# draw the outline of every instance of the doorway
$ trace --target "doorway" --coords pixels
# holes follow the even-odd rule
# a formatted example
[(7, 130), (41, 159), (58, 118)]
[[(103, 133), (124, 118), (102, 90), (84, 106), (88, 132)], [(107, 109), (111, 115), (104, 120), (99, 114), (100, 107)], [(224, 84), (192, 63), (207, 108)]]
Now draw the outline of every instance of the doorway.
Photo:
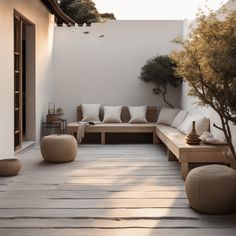
[(14, 11), (14, 147), (15, 151), (22, 147), (23, 142), (31, 141), (35, 141), (35, 25), (24, 17), (23, 15), (16, 11)]

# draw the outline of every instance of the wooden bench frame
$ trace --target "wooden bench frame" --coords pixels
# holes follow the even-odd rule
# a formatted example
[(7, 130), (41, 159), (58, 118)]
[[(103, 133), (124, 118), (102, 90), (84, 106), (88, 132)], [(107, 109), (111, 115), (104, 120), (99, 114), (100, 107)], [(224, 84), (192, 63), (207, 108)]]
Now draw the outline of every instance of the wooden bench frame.
[(157, 124), (156, 129), (156, 134), (160, 139), (167, 147), (167, 155), (169, 161), (178, 160), (181, 165), (181, 177), (185, 180), (189, 170), (189, 163), (221, 163), (230, 164), (232, 168), (235, 168), (235, 162), (228, 160), (224, 154), (227, 151), (228, 147), (227, 145), (208, 145), (204, 144), (196, 145), (190, 145), (186, 144), (185, 139), (186, 136), (177, 131), (176, 129), (168, 126), (162, 125)]
[[(204, 144), (196, 145), (188, 145), (185, 140), (186, 136), (177, 131), (177, 129), (169, 126), (157, 124), (157, 108), (148, 106), (147, 111), (147, 117), (148, 123), (140, 124), (131, 124), (127, 123), (130, 118), (127, 106), (122, 108), (121, 118), (124, 123), (105, 123), (94, 125), (87, 125), (85, 129), (86, 133), (101, 133), (101, 144), (106, 144), (106, 133), (152, 133), (153, 137), (153, 144), (156, 144), (160, 142), (160, 139), (167, 147), (167, 152), (168, 160), (171, 161), (176, 160), (180, 162), (181, 166), (181, 177), (185, 180), (189, 170), (189, 163), (223, 163), (231, 165), (236, 170), (236, 162), (228, 159), (226, 157), (224, 154), (227, 151), (228, 147), (227, 145), (208, 145)], [(69, 123), (67, 127), (67, 132), (72, 135), (76, 133), (78, 129), (78, 121), (73, 123)], [(77, 106), (77, 120), (80, 121), (82, 120), (82, 111), (81, 106)], [(101, 109), (100, 116), (100, 120), (103, 120), (103, 112)]]
[[(106, 144), (106, 133), (152, 133), (153, 138), (153, 142), (155, 145), (158, 141), (156, 134), (157, 109), (155, 106), (148, 106), (147, 109), (147, 113), (146, 115), (148, 123), (138, 124), (131, 124), (127, 122), (130, 120), (129, 110), (128, 112), (128, 107), (124, 106), (122, 109), (121, 115), (121, 119), (123, 123), (105, 123), (93, 125), (87, 125), (85, 129), (85, 133), (101, 133), (101, 144)], [(73, 135), (77, 132), (78, 128), (78, 122), (72, 122), (74, 123), (69, 123), (67, 127), (67, 133)], [(83, 117), (82, 113), (82, 109), (80, 105), (77, 108), (77, 121), (81, 121)], [(103, 120), (103, 111), (101, 108), (100, 115), (100, 120)]]

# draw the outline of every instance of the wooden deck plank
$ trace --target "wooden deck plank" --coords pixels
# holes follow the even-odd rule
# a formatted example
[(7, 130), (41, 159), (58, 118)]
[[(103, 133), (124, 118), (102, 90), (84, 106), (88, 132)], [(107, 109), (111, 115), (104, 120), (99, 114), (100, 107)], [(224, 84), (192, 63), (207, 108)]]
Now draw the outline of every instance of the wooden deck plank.
[(9, 236), (66, 236), (79, 236), (77, 235), (90, 236), (98, 235), (107, 236), (125, 236), (129, 235), (142, 236), (188, 236), (197, 236), (201, 235), (208, 236), (235, 236), (235, 229), (214, 229), (216, 228), (210, 229), (174, 229), (176, 230), (170, 229), (142, 229), (138, 228), (130, 229), (108, 229), (110, 230), (102, 229), (60, 229), (43, 229), (0, 229), (0, 235)]
[(75, 228), (79, 229), (84, 228), (101, 228), (105, 229), (124, 228), (153, 228), (151, 229), (160, 228), (185, 228), (187, 224), (189, 228), (226, 228), (231, 227), (236, 229), (236, 219), (232, 220), (228, 222), (226, 221), (222, 222), (220, 219), (200, 221), (197, 219), (174, 219), (170, 220), (150, 219), (141, 219), (137, 220), (133, 219), (119, 219), (115, 220), (109, 219), (97, 219), (96, 221), (93, 219), (74, 219), (66, 218), (40, 219), (37, 218), (33, 219), (12, 219), (10, 222), (9, 219), (1, 219), (0, 224), (0, 229), (5, 228), (15, 228), (19, 229), (30, 228)]
[[(165, 175), (171, 176), (169, 175), (177, 175), (179, 174), (179, 170), (174, 169), (170, 168), (161, 169), (156, 167), (152, 168), (153, 167), (139, 168), (140, 167), (132, 168), (118, 168), (114, 167), (115, 170), (110, 169), (106, 168), (102, 169), (94, 169), (96, 168), (88, 169), (73, 170), (68, 173), (68, 174), (64, 176), (60, 176), (56, 175), (56, 173), (45, 176), (39, 173), (38, 174), (41, 178), (41, 180), (46, 180), (46, 179), (55, 181), (55, 176), (59, 179), (65, 179), (65, 177), (74, 177), (75, 180), (78, 175), (78, 177), (83, 176), (100, 176), (104, 177), (109, 176), (109, 177), (116, 176), (137, 176), (148, 175), (152, 176)], [(20, 176), (16, 179), (13, 181), (27, 180), (28, 176), (34, 177), (38, 175), (36, 173), (34, 176), (32, 172), (28, 175), (27, 176), (23, 175)], [(0, 182), (2, 183), (12, 181), (12, 180), (8, 178), (9, 179), (4, 179)], [(36, 181), (37, 179), (36, 178), (31, 181)]]
[(128, 209), (126, 208), (120, 209), (122, 208), (114, 209), (116, 208), (106, 209), (101, 208), (99, 209), (90, 208), (92, 209), (76, 209), (78, 208), (64, 209), (58, 208), (56, 209), (46, 208), (40, 207), (42, 208), (25, 208), (21, 209), (11, 208), (1, 209), (0, 212), (1, 212), (0, 219), (30, 218), (61, 218), (90, 219), (109, 219), (113, 220), (126, 219), (171, 219), (190, 219), (195, 218), (201, 221), (218, 219), (220, 220), (229, 222), (235, 220), (236, 214), (222, 215), (204, 215), (192, 210), (191, 208), (132, 208)]
[(0, 209), (7, 208), (42, 208), (40, 207), (47, 208), (105, 208), (143, 208), (156, 208), (160, 207), (167, 208), (172, 208), (170, 207), (179, 208), (188, 207), (188, 201), (185, 199), (148, 199), (148, 201), (145, 199), (44, 199), (46, 200), (36, 198), (35, 201), (30, 201), (27, 199), (18, 199), (17, 201), (14, 199), (2, 199), (0, 203)]
[(178, 162), (168, 162), (165, 149), (160, 145), (80, 145), (77, 157), (74, 162), (62, 164), (52, 164), (43, 162), (38, 146), (20, 156), (23, 168), (18, 176), (0, 179), (0, 235), (8, 236), (23, 236), (31, 235), (58, 236), (65, 235), (69, 236), (78, 235), (88, 236), (92, 235), (101, 236), (120, 236), (133, 235), (137, 236), (176, 235), (217, 235), (235, 235), (236, 225), (236, 214), (226, 215), (204, 215), (194, 211), (189, 207), (184, 184), (180, 177), (180, 167)]
[(24, 183), (23, 185), (13, 183), (10, 185), (0, 185), (0, 191), (15, 190), (39, 190), (44, 191), (48, 190), (55, 191), (63, 191), (61, 190), (70, 191), (87, 191), (102, 190), (100, 189), (107, 191), (141, 191), (165, 191), (167, 190), (172, 191), (179, 190), (183, 190), (186, 188), (183, 186), (175, 186), (168, 185), (170, 186), (164, 185), (154, 186), (150, 185), (140, 186), (135, 186), (131, 184), (117, 184), (113, 185), (103, 184), (98, 183), (94, 185), (92, 184), (88, 185), (88, 184), (52, 184), (45, 183), (45, 184), (28, 183)]
[[(160, 169), (165, 167), (169, 169), (173, 169), (177, 168), (176, 164), (174, 163), (169, 163), (166, 161), (159, 162), (155, 161), (136, 161), (120, 161), (116, 160), (107, 162), (108, 161), (104, 161), (98, 160), (100, 161), (95, 160), (90, 162), (89, 163), (87, 159), (83, 160), (82, 161), (80, 157), (78, 157), (78, 162), (77, 160), (73, 163), (76, 163), (76, 167), (82, 167), (87, 169), (99, 168), (103, 168), (118, 167), (116, 168), (123, 167), (121, 168), (128, 167), (159, 167)], [(32, 168), (32, 161), (34, 162), (34, 160), (28, 160), (27, 158), (27, 160), (24, 164), (24, 166), (31, 165)], [(34, 170), (39, 171), (39, 169), (37, 165), (34, 169), (33, 167)], [(57, 169), (65, 170), (65, 166), (61, 167)], [(30, 173), (32, 171), (30, 170), (24, 170)], [(72, 169), (74, 168), (70, 166), (71, 170)], [(46, 168), (46, 163), (44, 163), (45, 165)], [(41, 171), (45, 171), (43, 170), (41, 169)], [(50, 166), (50, 165), (51, 164), (47, 165)], [(46, 170), (47, 172), (47, 167)]]
[(72, 199), (126, 199), (151, 199), (168, 198), (172, 199), (183, 198), (187, 198), (185, 191), (157, 191), (153, 192), (133, 191), (123, 191), (117, 192), (97, 190), (98, 191), (55, 191), (25, 190), (11, 190), (4, 192), (0, 192), (1, 199), (15, 199), (19, 198), (26, 199), (30, 199), (34, 198), (41, 199), (39, 198), (46, 199), (61, 199), (59, 198)]

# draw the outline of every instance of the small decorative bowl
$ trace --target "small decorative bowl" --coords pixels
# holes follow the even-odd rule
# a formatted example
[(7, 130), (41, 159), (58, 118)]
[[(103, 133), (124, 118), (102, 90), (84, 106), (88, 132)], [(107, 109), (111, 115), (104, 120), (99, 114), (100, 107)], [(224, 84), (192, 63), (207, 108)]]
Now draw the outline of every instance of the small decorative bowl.
[(13, 176), (17, 175), (19, 171), (21, 168), (21, 164), (19, 160), (17, 159), (3, 159), (1, 160), (0, 161), (0, 176), (5, 176), (5, 177), (9, 176)]

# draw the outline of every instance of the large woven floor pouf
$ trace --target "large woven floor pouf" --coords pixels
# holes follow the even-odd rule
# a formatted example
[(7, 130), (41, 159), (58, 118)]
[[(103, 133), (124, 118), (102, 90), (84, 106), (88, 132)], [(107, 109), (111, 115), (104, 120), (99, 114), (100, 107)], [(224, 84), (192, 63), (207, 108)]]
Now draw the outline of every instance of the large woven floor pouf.
[(190, 171), (186, 179), (186, 191), (189, 202), (191, 207), (196, 210), (203, 213), (214, 214), (219, 214), (228, 213), (236, 211), (236, 171), (226, 166), (222, 165), (206, 165), (208, 166), (198, 167)]
[(71, 135), (50, 135), (48, 136), (44, 136), (42, 139), (40, 147), (41, 148), (41, 152), (43, 157), (46, 162), (60, 163), (73, 161), (75, 159), (77, 152), (77, 142), (75, 138)]

